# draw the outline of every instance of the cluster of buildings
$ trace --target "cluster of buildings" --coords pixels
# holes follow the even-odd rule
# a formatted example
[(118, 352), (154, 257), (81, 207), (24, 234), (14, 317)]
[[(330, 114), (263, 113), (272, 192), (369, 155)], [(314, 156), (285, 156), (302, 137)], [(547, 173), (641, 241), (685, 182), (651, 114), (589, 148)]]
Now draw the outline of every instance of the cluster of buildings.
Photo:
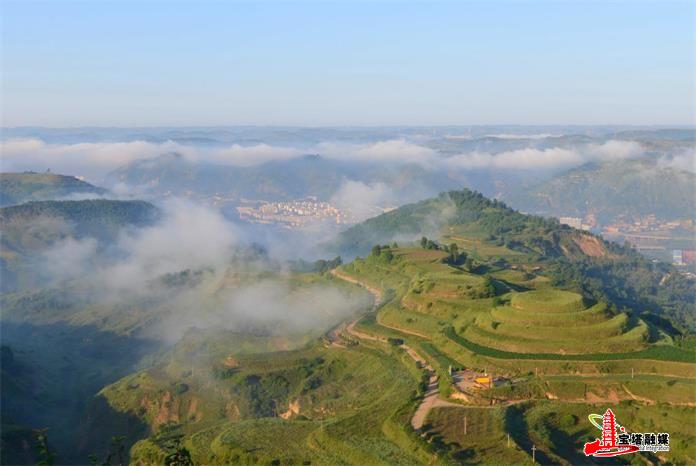
[(610, 234), (633, 234), (637, 235), (649, 233), (662, 233), (669, 232), (680, 229), (685, 230), (693, 230), (694, 226), (694, 221), (690, 219), (666, 221), (659, 219), (653, 214), (630, 221), (620, 220), (610, 225), (604, 226), (603, 232)]
[(672, 251), (672, 261), (673, 265), (680, 266), (684, 266), (694, 264), (696, 264), (696, 249), (676, 249)]
[[(605, 238), (612, 240), (629, 242), (642, 252), (661, 251), (668, 254), (671, 249), (673, 253), (672, 262), (676, 265), (688, 265), (692, 259), (688, 252), (696, 245), (696, 231), (693, 220), (678, 220), (666, 221), (656, 219), (654, 215), (650, 215), (630, 223), (626, 222), (618, 222), (604, 227), (602, 233)], [(664, 260), (668, 260), (668, 256), (663, 256)], [(685, 259), (682, 254), (682, 249), (685, 253)]]
[[(693, 219), (673, 220), (667, 220), (659, 219), (656, 215), (652, 214), (635, 219), (618, 218), (611, 224), (602, 226), (601, 233), (605, 239), (622, 243), (628, 242), (646, 256), (655, 260), (670, 261), (674, 265), (691, 270), (696, 264), (696, 223)], [(592, 227), (599, 227), (591, 216), (584, 218), (568, 216), (559, 218), (560, 223), (579, 229), (588, 230)]]
[(306, 199), (281, 202), (263, 202), (255, 206), (240, 206), (236, 208), (241, 220), (253, 223), (276, 224), (289, 228), (299, 228), (318, 221), (326, 221), (336, 224), (345, 224), (354, 223), (349, 213), (334, 206), (327, 202), (321, 202), (312, 197)]

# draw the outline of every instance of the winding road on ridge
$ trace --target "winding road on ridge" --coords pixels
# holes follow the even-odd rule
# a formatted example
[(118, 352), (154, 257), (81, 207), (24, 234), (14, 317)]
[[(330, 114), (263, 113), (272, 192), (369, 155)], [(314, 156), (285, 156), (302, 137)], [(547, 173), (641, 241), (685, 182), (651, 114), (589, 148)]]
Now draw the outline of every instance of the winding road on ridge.
[[(464, 407), (459, 404), (440, 399), (439, 394), (439, 378), (432, 366), (416, 350), (405, 344), (399, 346), (404, 349), (409, 356), (428, 372), (429, 378), (429, 383), (423, 398), (411, 419), (411, 424), (415, 431), (421, 430), (431, 409), (435, 407)], [(359, 331), (354, 328), (357, 323), (363, 316), (361, 315), (347, 324), (343, 323), (335, 328), (327, 335), (332, 345), (337, 346), (343, 346), (338, 343), (340, 334), (345, 330), (348, 334), (359, 339), (387, 342), (387, 338), (374, 336)], [(382, 301), (382, 295), (381, 291), (341, 272), (337, 269), (333, 269), (330, 273), (340, 279), (361, 286), (370, 292), (375, 297), (372, 312), (376, 312)], [(427, 336), (411, 331), (397, 327), (386, 325), (377, 319), (378, 324), (397, 331), (427, 339)]]

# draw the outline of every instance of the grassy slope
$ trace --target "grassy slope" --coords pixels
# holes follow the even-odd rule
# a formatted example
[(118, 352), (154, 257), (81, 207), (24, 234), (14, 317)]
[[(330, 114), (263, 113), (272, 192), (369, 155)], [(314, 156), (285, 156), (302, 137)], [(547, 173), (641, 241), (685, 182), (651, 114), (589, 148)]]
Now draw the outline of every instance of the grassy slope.
[[(184, 441), (197, 463), (265, 464), (275, 460), (297, 464), (307, 460), (317, 464), (410, 464), (423, 462), (429, 456), (410, 437), (402, 425), (400, 409), (408, 408), (420, 374), (401, 354), (386, 352), (384, 346), (372, 349), (365, 345), (345, 349), (314, 345), (292, 352), (237, 357), (240, 367), (228, 377), (215, 379), (199, 372), (196, 377), (182, 377), (169, 369), (147, 371), (124, 379), (104, 390), (102, 394), (118, 412), (130, 411), (146, 421), (154, 435), (134, 445), (132, 461), (159, 462), (162, 456), (161, 439), (168, 422), (184, 436)], [(292, 402), (300, 411), (287, 420), (276, 417), (287, 410)], [(188, 381), (186, 392), (177, 393), (175, 386)], [(252, 389), (252, 380), (259, 380), (263, 389)], [(194, 381), (207, 380), (203, 385)]]
[[(226, 367), (222, 364), (229, 355), (240, 357), (251, 354), (260, 354), (259, 359), (264, 365), (277, 359), (277, 364), (284, 364), (278, 353), (314, 343), (327, 328), (346, 316), (323, 312), (319, 319), (327, 327), (269, 336), (261, 328), (254, 334), (220, 330), (192, 331), (167, 354), (160, 354), (162, 345), (147, 338), (153, 325), (168, 316), (171, 310), (166, 303), (133, 299), (119, 301), (118, 305), (94, 304), (68, 299), (80, 291), (53, 289), (3, 294), (1, 304), (3, 317), (3, 344), (8, 344), (21, 355), (30, 354), (34, 363), (30, 395), (24, 405), (16, 395), (2, 408), (12, 408), (15, 420), (25, 425), (51, 427), (50, 438), (64, 460), (86, 461), (85, 453), (104, 451), (111, 435), (129, 434), (129, 440), (140, 438), (144, 426), (159, 414), (160, 404), (153, 404), (142, 417), (137, 408), (120, 410), (121, 405), (110, 406), (100, 398), (91, 399), (104, 386), (132, 372), (138, 361), (146, 365), (155, 364), (160, 368), (142, 379), (127, 379), (126, 386), (131, 382), (155, 390), (177, 390), (177, 381), (195, 386), (184, 373), (200, 365), (207, 368), (205, 373), (195, 371), (194, 376), (218, 377)], [(362, 299), (366, 292), (325, 276), (313, 274), (276, 276), (286, 280), (289, 287), (300, 295), (306, 288), (333, 287), (343, 291), (347, 300)], [(200, 300), (197, 312), (202, 313), (210, 306), (214, 311), (216, 302), (214, 294)], [(224, 406), (205, 407), (201, 402), (196, 412), (224, 412)], [(124, 388), (119, 397), (124, 402), (139, 390)], [(331, 393), (323, 396), (339, 407), (342, 403)], [(234, 286), (245, 278), (238, 275), (228, 285), (224, 279), (225, 287)], [(89, 413), (91, 428), (82, 429), (80, 425), (86, 422), (85, 411)], [(202, 288), (219, 290), (220, 286), (207, 286), (204, 281)], [(181, 414), (181, 422), (188, 422), (187, 411)], [(360, 367), (351, 366), (350, 372), (360, 373)], [(3, 384), (3, 397), (11, 386)], [(89, 450), (78, 451), (77, 442)], [(329, 390), (326, 383), (319, 391)], [(240, 405), (242, 410), (251, 408)]]
[[(586, 439), (578, 433), (594, 434), (594, 428), (583, 422), (587, 415), (607, 405), (593, 406), (590, 400), (624, 400), (634, 431), (666, 430), (681, 431), (671, 457), (679, 464), (690, 464), (694, 456), (690, 445), (696, 435), (694, 429), (664, 422), (665, 416), (685, 419), (696, 414), (694, 408), (680, 405), (693, 403), (694, 353), (668, 345), (652, 346), (640, 352), (578, 355), (504, 353), (469, 344), (456, 333), (451, 325), (465, 325), (492, 307), (492, 299), (453, 298), (447, 294), (457, 287), (456, 282), (461, 272), (450, 268), (449, 278), (439, 260), (444, 254), (431, 251), (400, 249), (393, 252), (397, 259), (387, 262), (381, 258), (368, 257), (342, 267), (344, 271), (371, 285), (394, 290), (392, 301), (381, 308), (376, 318), (363, 319), (357, 328), (372, 334), (402, 338), (425, 354), (441, 375), (450, 364), (492, 369), (513, 378), (514, 383), (491, 389), (490, 395), (480, 394), (485, 401), (489, 395), (500, 400), (537, 399), (518, 411), (504, 406), (496, 408), (437, 408), (430, 413), (427, 435), (443, 456), (469, 464), (524, 464), (528, 461), (532, 442), (539, 448), (538, 457), (564, 464), (578, 461), (582, 444)], [(535, 305), (542, 296), (550, 307), (536, 314), (543, 318), (553, 306), (559, 306), (569, 314), (581, 308), (576, 295), (553, 292), (545, 281), (539, 281), (541, 291), (533, 294), (527, 302)], [(492, 273), (530, 288), (536, 281), (509, 271), (505, 273)], [(469, 435), (463, 436), (463, 418), (467, 415)], [(477, 282), (465, 275), (460, 281), (464, 285)], [(645, 399), (650, 403), (661, 402), (661, 409), (644, 405)], [(543, 401), (549, 396), (574, 403)], [(606, 310), (601, 307), (590, 307), (591, 312), (604, 314)], [(428, 338), (421, 338), (408, 334), (406, 330), (424, 334)], [(440, 277), (433, 282), (447, 286), (427, 285), (432, 276)], [(507, 432), (511, 435), (511, 448), (505, 447)], [(385, 329), (379, 322), (405, 330)], [(645, 415), (643, 422), (635, 421)]]
[[(585, 313), (576, 296), (555, 292), (543, 274), (545, 266), (532, 251), (522, 252), (482, 239), (481, 225), (451, 233), (461, 248), (483, 265), (470, 273), (443, 263), (444, 251), (396, 248), (392, 258), (370, 256), (342, 267), (343, 272), (382, 290), (385, 302), (377, 314), (360, 320), (355, 329), (376, 335), (401, 338), (428, 359), (442, 379), (445, 393), (449, 390), (448, 366), (462, 366), (507, 376), (509, 383), (470, 395), (474, 405), (531, 399), (532, 403), (494, 408), (472, 407), (472, 438), (461, 436), (461, 407), (451, 412), (433, 410), (428, 445), (413, 435), (408, 425), (422, 373), (398, 347), (363, 340), (355, 346), (339, 347), (298, 339), (294, 350), (286, 351), (262, 338), (244, 343), (224, 335), (217, 339), (202, 333), (155, 359), (152, 368), (126, 377), (101, 391), (102, 416), (117, 414), (136, 419), (135, 428), (145, 427), (147, 437), (134, 445), (131, 458), (149, 464), (160, 464), (168, 448), (166, 440), (179, 435), (198, 464), (237, 463), (266, 464), (271, 462), (327, 464), (424, 464), (432, 461), (432, 448), (440, 452), (439, 460), (494, 464), (522, 464), (529, 459), (529, 446), (538, 445), (540, 457), (558, 462), (571, 461), (582, 425), (543, 410), (550, 405), (578, 417), (595, 398), (614, 402), (633, 399), (672, 404), (661, 411), (643, 411), (659, 428), (669, 427), (660, 416), (689, 417), (694, 409), (677, 405), (693, 401), (693, 353), (674, 347), (668, 338), (646, 350), (661, 354), (662, 362), (641, 353), (577, 355), (543, 354), (507, 352), (469, 344), (460, 332), (497, 309), (508, 308), (531, 290), (533, 308), (541, 301), (552, 303), (551, 308), (534, 311), (529, 325), (549, 324), (549, 318), (560, 306), (567, 315)], [(688, 463), (692, 456), (687, 447), (693, 436), (692, 428), (680, 435), (675, 458)], [(505, 451), (498, 445), (509, 432), (515, 447)], [(295, 411), (287, 421), (277, 418), (294, 405)], [(605, 308), (595, 314), (612, 321)], [(501, 256), (508, 257), (509, 264), (496, 264)], [(559, 401), (543, 401), (552, 396)]]
[[(468, 325), (500, 304), (504, 307), (526, 292), (511, 291), (511, 286), (540, 289), (537, 295), (577, 313), (577, 297), (551, 291), (548, 282), (513, 269), (488, 269), (498, 289), (498, 281), (508, 283), (498, 298), (471, 296), (485, 281), (481, 275), (467, 273), (442, 263), (443, 252), (417, 249), (396, 249), (392, 260), (372, 256), (343, 266), (343, 271), (382, 289), (386, 302), (377, 315), (362, 319), (355, 328), (372, 334), (402, 338), (428, 359), (445, 382), (449, 365), (486, 369), (509, 376), (514, 382), (472, 396), (473, 403), (487, 403), (489, 399), (507, 400), (528, 399), (537, 400), (521, 408), (467, 408), (472, 433), (462, 438), (462, 408), (432, 410), (426, 443), (414, 436), (408, 426), (421, 373), (404, 353), (386, 344), (366, 341), (343, 348), (310, 343), (291, 351), (282, 351), (262, 339), (243, 345), (239, 339), (212, 338), (206, 334), (193, 335), (159, 359), (153, 368), (126, 377), (102, 390), (100, 399), (107, 402), (98, 421), (109, 412), (139, 420), (121, 427), (146, 428), (146, 438), (133, 445), (131, 458), (149, 464), (159, 464), (169, 448), (167, 439), (179, 435), (198, 464), (231, 462), (237, 464), (297, 463), (328, 464), (426, 464), (432, 460), (432, 450), (439, 452), (439, 461), (491, 464), (528, 463), (531, 442), (540, 448), (538, 454), (557, 462), (572, 461), (579, 424), (539, 427), (542, 418), (533, 414), (548, 404), (543, 400), (549, 396), (573, 402), (573, 414), (587, 410), (592, 399), (647, 399), (673, 403), (691, 402), (693, 365), (670, 360), (657, 364), (646, 359), (628, 361), (636, 376), (626, 375), (627, 365), (608, 360), (575, 360), (570, 356), (547, 361), (516, 359), (516, 354), (502, 360), (466, 347), (450, 331)], [(680, 417), (694, 412), (692, 408), (668, 406), (663, 409)], [(294, 405), (297, 409), (287, 421), (277, 417)], [(688, 449), (681, 446), (675, 457), (690, 459)], [(662, 411), (653, 416), (655, 425), (661, 426)], [(513, 447), (500, 447), (510, 433)], [(693, 433), (686, 431), (679, 440), (688, 442)]]
[[(537, 462), (560, 464), (606, 464), (606, 460), (585, 457), (582, 451), (585, 442), (594, 440), (601, 433), (588, 422), (587, 416), (592, 413), (602, 413), (608, 405), (601, 404), (550, 402), (546, 401), (505, 407), (457, 409), (453, 408), (435, 408), (429, 418), (429, 435), (442, 445), (442, 450), (466, 464), (531, 464), (530, 452), (532, 444), (537, 447)], [(658, 462), (670, 461), (674, 464), (692, 464), (696, 459), (696, 454), (691, 446), (696, 439), (696, 433), (692, 427), (684, 429), (695, 412), (694, 408), (640, 405), (635, 403), (623, 403), (619, 406), (613, 406), (617, 419), (630, 432), (671, 432), (670, 452), (657, 456), (644, 453), (615, 458), (612, 464), (627, 464), (632, 460), (647, 459)], [(464, 435), (464, 417), (468, 435)]]
[[(584, 352), (597, 354), (576, 355), (534, 351), (534, 340), (528, 340), (526, 350), (516, 352), (502, 351), (473, 342), (453, 329), (466, 328), (478, 321), (490, 321), (491, 299), (474, 299), (467, 297), (468, 288), (480, 283), (481, 276), (463, 272), (440, 262), (445, 253), (438, 251), (424, 251), (417, 249), (398, 249), (396, 255), (401, 258), (391, 263), (371, 257), (357, 260), (343, 267), (345, 271), (374, 286), (394, 289), (399, 298), (398, 305), (384, 306), (380, 318), (386, 323), (413, 331), (434, 335), (440, 333), (473, 352), (483, 355), (508, 359), (545, 359), (578, 360), (635, 359), (645, 358), (684, 361), (693, 361), (693, 353), (670, 345), (651, 346), (641, 351), (601, 352), (601, 342), (593, 346), (587, 346), (587, 334), (565, 326), (565, 319), (555, 318), (562, 313), (537, 312), (546, 308), (575, 310), (567, 316), (592, 312), (596, 318), (601, 311), (601, 306), (584, 308), (576, 294), (551, 290), (541, 281), (542, 290), (531, 292), (512, 292), (504, 294), (502, 298), (513, 301), (511, 305), (493, 309), (499, 311), (504, 309), (525, 316), (516, 306), (523, 307), (526, 302), (533, 303), (532, 320), (524, 321), (533, 337), (537, 331), (543, 337), (545, 332), (567, 342), (577, 341), (575, 348)], [(615, 333), (609, 340), (608, 346), (626, 339), (626, 348), (631, 348), (630, 343), (634, 333), (646, 331), (647, 323), (640, 321), (635, 328), (628, 326), (625, 314), (613, 316), (602, 314), (601, 321), (595, 320), (589, 323), (587, 329), (590, 334), (603, 331)], [(518, 283), (527, 289), (534, 284), (529, 280)], [(548, 318), (550, 322), (539, 323), (542, 318)], [(524, 339), (520, 337), (516, 340), (523, 344)], [(514, 334), (514, 327), (509, 331)]]

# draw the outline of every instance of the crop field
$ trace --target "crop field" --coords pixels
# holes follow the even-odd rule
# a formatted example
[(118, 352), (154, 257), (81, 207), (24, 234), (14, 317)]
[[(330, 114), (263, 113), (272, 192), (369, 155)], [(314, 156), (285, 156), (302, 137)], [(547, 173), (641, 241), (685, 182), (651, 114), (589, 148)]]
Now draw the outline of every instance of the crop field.
[[(226, 354), (214, 339), (208, 339), (210, 376), (205, 384), (188, 383), (186, 371), (203, 340), (180, 344), (158, 368), (125, 379), (107, 389), (104, 394), (118, 411), (135, 413), (156, 432), (167, 426), (182, 434), (197, 463), (276, 464), (531, 464), (531, 446), (536, 446), (537, 460), (543, 463), (574, 464), (585, 458), (580, 449), (596, 433), (586, 416), (612, 405), (632, 429), (674, 429), (694, 415), (694, 351), (675, 346), (670, 338), (654, 339), (650, 323), (572, 292), (553, 288), (545, 277), (520, 269), (500, 268), (491, 273), (470, 271), (444, 263), (445, 252), (420, 249), (393, 248), (391, 258), (370, 256), (341, 267), (338, 274), (325, 277), (358, 294), (360, 283), (381, 291), (382, 304), (375, 310), (351, 321), (356, 335), (342, 329), (337, 342), (325, 339), (322, 344), (301, 337), (285, 342), (292, 346), (280, 351), (281, 341), (241, 340), (238, 353)], [(451, 367), (498, 376), (499, 384), (465, 390), (459, 398), (449, 371)], [(437, 376), (439, 402), (427, 411), (423, 428), (415, 433), (409, 420), (423, 402), (424, 384), (430, 376)], [(691, 427), (674, 436), (676, 464), (689, 464), (695, 457), (689, 446), (694, 434)], [(161, 460), (163, 453), (155, 438), (139, 442), (133, 450), (135, 460)], [(420, 368), (402, 347), (404, 343), (425, 359), (434, 372)], [(299, 288), (320, 279), (299, 277)], [(601, 464), (590, 459), (580, 464)]]
[(476, 317), (473, 323), (465, 328), (462, 336), (476, 344), (506, 351), (520, 353), (547, 353), (572, 354), (639, 351), (647, 346), (649, 335), (649, 329), (646, 323), (639, 319), (629, 319), (627, 314), (622, 313), (610, 316), (603, 304), (587, 307), (581, 296), (575, 293), (550, 289), (511, 293), (509, 306), (500, 306)]
[(507, 433), (505, 429), (505, 408), (436, 408), (432, 410), (427, 420), (427, 434), (431, 441), (440, 443), (452, 459), (468, 464), (531, 464), (531, 457), (525, 452), (512, 440), (508, 446)]
[[(610, 313), (604, 303), (586, 303), (581, 296), (575, 293), (550, 288), (544, 277), (535, 276), (531, 281), (520, 269), (506, 269), (497, 273), (516, 286), (539, 288), (531, 291), (513, 291), (499, 296), (497, 303), (490, 298), (471, 297), (466, 295), (468, 288), (481, 283), (482, 276), (457, 269), (441, 262), (442, 252), (404, 248), (394, 250), (398, 259), (391, 264), (368, 258), (349, 265), (346, 271), (361, 269), (354, 276), (361, 277), (389, 277), (389, 284), (399, 298), (398, 303), (383, 308), (377, 321), (391, 327), (430, 336), (448, 348), (442, 352), (462, 363), (482, 363), (476, 355), (501, 359), (537, 359), (544, 360), (593, 361), (647, 358), (661, 360), (695, 361), (693, 353), (671, 346), (668, 339), (658, 346), (650, 343), (650, 330), (648, 324), (640, 319), (630, 318), (624, 313)], [(455, 344), (446, 343), (439, 336), (443, 336)], [(406, 275), (416, 277), (409, 280)]]
[(624, 353), (597, 353), (575, 354), (547, 353), (531, 353), (504, 351), (477, 344), (468, 340), (455, 332), (451, 327), (445, 330), (447, 336), (470, 351), (481, 355), (499, 359), (514, 359), (576, 361), (604, 361), (633, 359), (637, 360), (642, 359), (661, 361), (679, 361), (692, 363), (696, 361), (693, 351), (666, 345), (655, 345), (639, 351)]
[(309, 421), (288, 421), (277, 418), (262, 419), (242, 421), (225, 430), (214, 439), (211, 445), (211, 449), (215, 459), (228, 464), (257, 464), (263, 460), (277, 460), (281, 462), (293, 461), (300, 464), (309, 460), (311, 456), (307, 451), (305, 440), (310, 433), (320, 427), (320, 423)]
[(498, 246), (482, 240), (485, 234), (481, 232), (477, 235), (477, 231), (469, 229), (464, 230), (460, 228), (459, 231), (454, 231), (444, 235), (442, 240), (447, 243), (454, 242), (463, 249), (470, 253), (475, 257), (482, 259), (489, 259), (493, 257), (502, 257), (512, 262), (525, 261), (530, 257), (522, 252), (512, 250), (503, 246)]
[(606, 304), (599, 303), (580, 311), (570, 313), (562, 312), (553, 313), (549, 312), (537, 312), (529, 311), (521, 312), (517, 309), (511, 306), (501, 306), (491, 309), (490, 313), (493, 320), (500, 322), (507, 322), (534, 325), (566, 325), (570, 323), (574, 325), (586, 325), (607, 320), (608, 314)]
[(511, 306), (522, 311), (559, 313), (566, 312), (576, 312), (584, 310), (583, 298), (579, 294), (559, 290), (547, 289), (545, 290), (537, 290), (513, 295), (511, 301)]

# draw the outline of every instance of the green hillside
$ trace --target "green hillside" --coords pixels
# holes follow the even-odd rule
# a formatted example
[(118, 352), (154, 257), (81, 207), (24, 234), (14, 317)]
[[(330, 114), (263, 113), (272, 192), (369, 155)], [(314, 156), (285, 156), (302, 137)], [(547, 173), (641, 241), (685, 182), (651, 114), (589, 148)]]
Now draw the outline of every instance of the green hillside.
[[(183, 447), (197, 464), (531, 464), (531, 447), (535, 444), (537, 460), (557, 464), (578, 464), (584, 442), (597, 435), (586, 419), (588, 413), (601, 412), (609, 401), (623, 423), (633, 429), (671, 429), (673, 441), (669, 459), (686, 465), (696, 458), (689, 446), (696, 438), (694, 427), (678, 426), (695, 413), (690, 404), (694, 387), (693, 372), (696, 356), (649, 322), (553, 286), (542, 263), (502, 247), (484, 248), (482, 243), (458, 241), (457, 253), (478, 259), (464, 266), (449, 263), (452, 248), (383, 247), (334, 271), (324, 279), (361, 285), (381, 297), (381, 305), (372, 313), (338, 327), (323, 338), (286, 351), (240, 351), (230, 335), (199, 332), (188, 337), (147, 369), (128, 376), (104, 388), (94, 400), (87, 429), (96, 432), (108, 416), (125, 416), (132, 420), (121, 425), (121, 434), (138, 441), (130, 448), (131, 462), (159, 465), (166, 456)], [(472, 381), (474, 377), (494, 377), (489, 386)], [(472, 329), (485, 329), (494, 335), (487, 339)], [(412, 425), (420, 414), (426, 417), (421, 427)], [(511, 261), (505, 265), (497, 260), (507, 253)], [(437, 398), (431, 408), (424, 400)], [(641, 454), (636, 460), (655, 459)]]
[(442, 193), (437, 197), (406, 205), (356, 225), (341, 233), (336, 241), (329, 246), (347, 254), (364, 254), (375, 244), (401, 240), (412, 241), (423, 235), (437, 237), (458, 232), (467, 236), (486, 239), (495, 244), (525, 253), (530, 253), (547, 257), (595, 255), (605, 256), (611, 253), (611, 245), (600, 241), (588, 233), (570, 229), (556, 220), (521, 214), (498, 201), (489, 199), (474, 191), (464, 189)]
[(104, 189), (89, 184), (74, 177), (49, 173), (23, 172), (25, 173), (0, 173), (0, 207), (22, 203), (28, 201), (35, 201), (55, 199), (75, 195), (92, 195), (98, 197), (106, 193)]
[(197, 360), (192, 372), (186, 359), (194, 350), (169, 359), (168, 364), (127, 377), (105, 388), (99, 395), (105, 399), (112, 410), (138, 417), (149, 429), (151, 435), (132, 446), (130, 460), (159, 465), (171, 448), (168, 438), (179, 436), (197, 464), (288, 464), (335, 464), (339, 462), (350, 464), (418, 464), (429, 458), (424, 449), (400, 432), (398, 408), (408, 402), (418, 385), (415, 368), (402, 364), (398, 355), (385, 354), (367, 345), (359, 345), (347, 351), (315, 343), (303, 349), (267, 354), (243, 355), (232, 353), (211, 353), (209, 362)]
[[(625, 422), (637, 426), (649, 424), (679, 431), (679, 422), (662, 421), (660, 415), (683, 420), (693, 415), (693, 374), (696, 354), (630, 309), (620, 309), (553, 286), (553, 269), (529, 255), (517, 255), (500, 247), (488, 247), (473, 238), (460, 237), (456, 253), (478, 258), (471, 264), (460, 266), (451, 264), (452, 247), (399, 248), (387, 247), (376, 249), (366, 257), (340, 267), (339, 275), (380, 290), (388, 301), (373, 315), (355, 325), (357, 331), (400, 340), (424, 357), (439, 377), (439, 399), (456, 403), (429, 411), (423, 435), (441, 454), (458, 464), (524, 464), (533, 444), (537, 449), (537, 460), (545, 464), (581, 464), (583, 442), (591, 438), (593, 427), (585, 422), (582, 413), (598, 412), (610, 402)], [(692, 428), (683, 430), (678, 443), (667, 458), (654, 459), (656, 463), (688, 464), (696, 458), (689, 446), (696, 434)], [(472, 381), (476, 376), (495, 380), (488, 385)], [(658, 399), (663, 411), (653, 408)], [(498, 260), (508, 256), (507, 264)]]
[(365, 255), (374, 244), (397, 242), (409, 244), (418, 241), (421, 235), (442, 239), (443, 244), (456, 242), (472, 250), (472, 257), (485, 258), (492, 257), (504, 262), (539, 261), (552, 271), (549, 276), (555, 285), (571, 288), (594, 300), (605, 300), (619, 307), (628, 307), (638, 312), (666, 318), (682, 329), (696, 330), (696, 319), (693, 312), (693, 304), (696, 300), (696, 284), (665, 263), (654, 263), (629, 248), (604, 240), (599, 236), (562, 225), (557, 220), (522, 214), (498, 201), (488, 199), (478, 193), (464, 189), (440, 194), (435, 198), (404, 206), (354, 226), (341, 233), (336, 241), (328, 246), (347, 255)]
[(93, 237), (104, 243), (114, 240), (122, 228), (129, 226), (141, 226), (150, 224), (158, 218), (159, 210), (151, 204), (143, 201), (122, 201), (97, 199), (78, 201), (32, 201), (19, 205), (0, 208), (0, 273), (2, 278), (1, 289), (5, 291), (41, 283), (32, 262), (36, 256), (62, 239), (71, 238)]
[[(631, 250), (543, 218), (525, 215), (466, 189), (407, 206), (360, 224), (340, 236), (338, 244), (355, 248), (363, 256), (321, 273), (283, 272), (281, 267), (242, 272), (247, 257), (223, 270), (181, 271), (150, 284), (165, 292), (103, 300), (74, 283), (2, 294), (3, 344), (9, 344), (20, 363), (37, 375), (31, 380), (14, 372), (3, 387), (3, 409), (13, 415), (3, 430), (3, 442), (26, 438), (28, 426), (48, 426), (59, 457), (69, 462), (83, 462), (89, 452), (106, 458), (113, 437), (121, 437), (129, 464), (163, 465), (171, 455), (189, 456), (194, 464), (434, 465), (457, 464), (532, 465), (532, 454), (541, 464), (603, 464), (596, 459), (585, 460), (581, 447), (600, 434), (586, 418), (611, 406), (630, 432), (671, 432), (670, 456), (636, 452), (630, 459), (634, 464), (691, 464), (696, 462), (693, 393), (696, 356), (689, 330), (693, 324), (694, 283), (664, 264), (653, 264)], [(262, 297), (246, 302), (242, 322), (233, 322), (235, 314), (225, 314), (226, 305), (248, 286), (271, 278), (286, 286), (289, 303), (305, 297), (307, 303), (292, 310), (316, 308), (308, 327), (283, 326), (294, 318), (253, 321), (254, 315), (266, 312)], [(54, 206), (30, 207), (0, 217), (9, 224), (27, 219), (51, 217)], [(312, 294), (316, 289), (339, 291), (338, 301), (354, 303), (358, 314), (332, 311), (329, 302)], [(58, 210), (75, 223), (84, 217), (72, 205)], [(27, 450), (11, 448), (4, 458), (28, 458)], [(173, 343), (157, 344), (157, 337), (167, 334)], [(189, 322), (178, 336), (169, 335), (183, 322)], [(23, 396), (27, 386), (34, 396)]]
[[(115, 301), (86, 293), (80, 283), (67, 283), (57, 287), (1, 294), (2, 342), (13, 350), (15, 365), (3, 364), (2, 404), (3, 414), (3, 442), (25, 433), (28, 428), (49, 427), (51, 443), (58, 451), (60, 460), (73, 464), (85, 464), (87, 454), (106, 452), (111, 436), (127, 435), (127, 445), (147, 437), (150, 428), (166, 427), (170, 420), (160, 413), (169, 408), (158, 400), (169, 390), (175, 397), (195, 395), (190, 414), (182, 411), (180, 420), (202, 415), (205, 421), (226, 420), (225, 407), (233, 400), (244, 418), (254, 419), (277, 415), (289, 396), (298, 397), (308, 406), (313, 402), (304, 388), (322, 385), (321, 392), (333, 395), (341, 388), (340, 379), (330, 386), (327, 380), (340, 372), (344, 376), (362, 370), (365, 376), (378, 358), (365, 355), (366, 368), (361, 369), (361, 361), (346, 361), (337, 355), (331, 359), (320, 351), (301, 349), (316, 344), (321, 335), (350, 314), (327, 302), (311, 316), (312, 326), (284, 326), (277, 321), (245, 323), (245, 319), (219, 315), (226, 301), (240, 289), (259, 281), (272, 279), (289, 289), (288, 301), (303, 300), (317, 290), (334, 289), (342, 301), (369, 302), (361, 289), (314, 274), (286, 274), (279, 272), (245, 273), (231, 271), (219, 274), (206, 272), (194, 289), (184, 290), (180, 283), (173, 284), (168, 293), (145, 296), (123, 296)], [(185, 307), (177, 305), (177, 297), (194, 294), (201, 326), (214, 319), (218, 324), (208, 323), (206, 328), (188, 330), (174, 347), (160, 340), (164, 332), (190, 317)], [(33, 457), (33, 445), (29, 444), (28, 452), (18, 447), (7, 452), (8, 458)], [(360, 397), (360, 390), (345, 385), (347, 404)], [(128, 403), (152, 400), (145, 411)], [(103, 389), (124, 376), (127, 382)], [(242, 361), (244, 370), (237, 374), (236, 361)], [(262, 379), (275, 371), (278, 380)], [(218, 391), (234, 387), (228, 397)], [(146, 371), (137, 371), (136, 367), (151, 368)], [(227, 413), (236, 410), (229, 404)]]

